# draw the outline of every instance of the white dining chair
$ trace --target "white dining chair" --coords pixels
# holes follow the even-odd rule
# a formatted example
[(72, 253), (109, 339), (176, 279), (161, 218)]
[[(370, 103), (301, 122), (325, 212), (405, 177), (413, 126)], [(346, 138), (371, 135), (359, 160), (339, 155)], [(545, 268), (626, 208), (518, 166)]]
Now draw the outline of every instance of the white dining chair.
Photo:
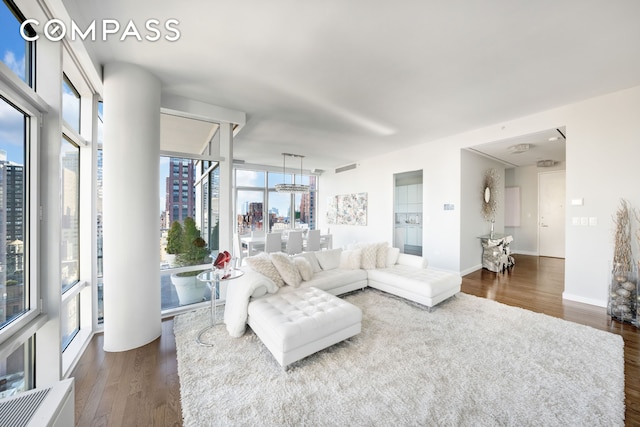
[(321, 250), (320, 244), (321, 236), (320, 238), (321, 232), (319, 228), (314, 230), (309, 230), (307, 234), (306, 246), (305, 251), (317, 251)]
[(248, 256), (248, 249), (243, 248), (243, 243), (242, 245), (241, 237), (239, 233), (234, 233), (233, 240), (233, 255), (237, 260), (237, 266), (241, 266), (244, 258)]
[(269, 253), (282, 251), (282, 233), (267, 233), (265, 243), (265, 252)]
[(286, 252), (291, 255), (301, 253), (303, 250), (303, 235), (302, 231), (290, 231), (288, 235), (287, 243), (286, 248)]
[(333, 243), (332, 236), (330, 232), (329, 228), (326, 235), (321, 235), (321, 239), (320, 244), (321, 250), (324, 249), (333, 249)]

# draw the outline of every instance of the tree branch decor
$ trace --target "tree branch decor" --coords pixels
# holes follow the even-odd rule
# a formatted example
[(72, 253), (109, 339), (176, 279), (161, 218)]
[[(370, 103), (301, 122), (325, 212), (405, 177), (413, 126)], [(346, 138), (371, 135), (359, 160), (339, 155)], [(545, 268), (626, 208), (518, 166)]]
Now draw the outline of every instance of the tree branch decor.
[(608, 313), (611, 317), (621, 321), (636, 323), (637, 317), (637, 278), (633, 260), (631, 244), (631, 228), (628, 201), (621, 199), (619, 207), (614, 217), (615, 228), (614, 241), (614, 252), (608, 309)]
[(621, 199), (620, 206), (615, 214), (614, 221), (616, 225), (614, 240), (614, 255), (613, 259), (614, 265), (614, 271), (630, 271), (633, 265), (631, 242), (631, 228), (628, 203), (625, 199)]

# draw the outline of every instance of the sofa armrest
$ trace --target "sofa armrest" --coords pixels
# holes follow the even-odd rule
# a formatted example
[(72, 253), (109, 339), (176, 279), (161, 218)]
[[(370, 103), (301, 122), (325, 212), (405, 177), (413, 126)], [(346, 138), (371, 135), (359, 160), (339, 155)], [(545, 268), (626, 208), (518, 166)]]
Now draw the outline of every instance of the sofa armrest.
[(420, 256), (402, 253), (400, 253), (397, 260), (396, 264), (414, 267), (417, 268), (428, 268), (428, 259)]

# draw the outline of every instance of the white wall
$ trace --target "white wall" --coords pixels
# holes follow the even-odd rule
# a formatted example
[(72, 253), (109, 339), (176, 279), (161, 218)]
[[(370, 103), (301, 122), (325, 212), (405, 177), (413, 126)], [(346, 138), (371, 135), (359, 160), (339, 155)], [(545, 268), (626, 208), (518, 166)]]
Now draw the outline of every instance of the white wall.
[(531, 255), (538, 255), (538, 174), (541, 172), (547, 172), (557, 170), (565, 170), (566, 166), (566, 162), (562, 162), (552, 167), (540, 168), (536, 166), (530, 166), (506, 169), (505, 174), (505, 186), (512, 187), (519, 187), (520, 191), (520, 226), (516, 227), (505, 227), (505, 233), (513, 235), (514, 240), (511, 246), (512, 252), (517, 253)]
[[(393, 212), (394, 174), (423, 169), (423, 255), (429, 258), (431, 265), (450, 270), (459, 271), (459, 223), (460, 153), (435, 143), (416, 147), (361, 161), (356, 169), (336, 174), (329, 172), (323, 174), (320, 181), (319, 212), (318, 225), (323, 229), (330, 227), (334, 237), (334, 247), (343, 247), (354, 241), (376, 242), (381, 241), (392, 242), (394, 225)], [(368, 192), (368, 226), (331, 225), (326, 223), (327, 197), (358, 192)], [(454, 204), (455, 209), (451, 211), (444, 211), (444, 203)]]
[[(369, 192), (369, 224), (365, 227), (331, 226), (337, 246), (356, 240), (376, 241), (381, 240), (391, 241), (392, 229), (393, 173), (420, 169), (424, 170), (425, 227), (423, 231), (423, 252), (433, 266), (459, 271), (467, 268), (467, 254), (463, 259), (461, 247), (466, 244), (461, 233), (461, 148), (537, 132), (545, 129), (566, 126), (567, 136), (566, 146), (567, 200), (584, 197), (584, 205), (577, 207), (568, 206), (566, 213), (566, 237), (565, 298), (605, 306), (608, 284), (607, 266), (613, 254), (613, 224), (611, 219), (622, 196), (636, 207), (640, 207), (640, 170), (638, 164), (640, 150), (640, 86), (629, 89), (434, 141), (428, 141), (415, 147), (360, 161), (360, 168), (340, 174), (326, 173), (322, 176), (319, 225), (326, 229), (326, 196), (351, 192)], [(598, 225), (594, 227), (571, 226), (572, 216), (597, 217)], [(454, 203), (455, 211), (443, 211), (443, 203)]]
[(484, 192), (483, 186), (485, 173), (490, 169), (495, 169), (499, 178), (497, 189), (491, 196), (497, 199), (497, 209), (494, 226), (494, 232), (501, 234), (504, 230), (504, 202), (505, 168), (503, 164), (466, 150), (461, 150), (461, 194), (460, 209), (461, 215), (460, 232), (460, 270), (464, 275), (482, 268), (481, 258), (482, 254), (481, 244), (478, 237), (490, 233), (491, 224), (485, 220), (482, 214), (482, 204)]

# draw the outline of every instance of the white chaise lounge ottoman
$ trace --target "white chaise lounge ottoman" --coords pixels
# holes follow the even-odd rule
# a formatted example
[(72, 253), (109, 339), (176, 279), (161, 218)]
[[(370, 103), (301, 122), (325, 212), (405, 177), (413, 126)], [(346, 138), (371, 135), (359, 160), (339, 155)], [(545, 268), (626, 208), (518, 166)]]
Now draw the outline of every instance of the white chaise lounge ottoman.
[(254, 300), (248, 305), (248, 318), (247, 323), (270, 351), (281, 366), (285, 367), (294, 362), (357, 334), (361, 332), (362, 313), (360, 308), (326, 292), (310, 286), (282, 294), (277, 294)]
[(396, 264), (387, 268), (368, 270), (368, 286), (414, 301), (430, 308), (458, 293), (461, 289), (462, 278), (459, 274), (428, 268), (425, 258), (400, 253)]

